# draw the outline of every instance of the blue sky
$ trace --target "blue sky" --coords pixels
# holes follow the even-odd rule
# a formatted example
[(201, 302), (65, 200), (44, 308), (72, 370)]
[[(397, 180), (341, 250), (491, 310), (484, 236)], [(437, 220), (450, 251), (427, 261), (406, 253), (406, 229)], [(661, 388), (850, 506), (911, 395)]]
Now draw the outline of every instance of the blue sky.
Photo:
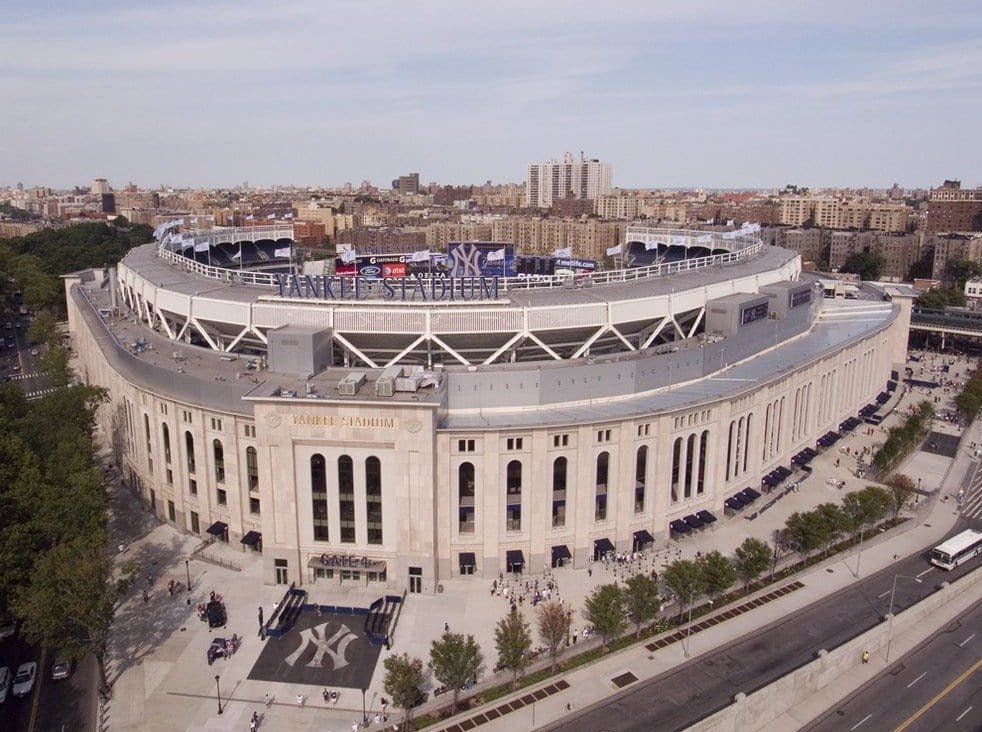
[(812, 186), (928, 187), (956, 177), (967, 186), (982, 185), (982, 5), (962, 2), (797, 2), (761, 0), (662, 2), (555, 2), (551, 0), (399, 3), (368, 0), (245, 0), (139, 3), (117, 0), (16, 2), (0, 24), (0, 185), (85, 185), (95, 177), (144, 186), (336, 185), (368, 179), (383, 187), (400, 174), (418, 170), (421, 180), (453, 184), (522, 181), (526, 164), (581, 151), (612, 164), (614, 185), (626, 187), (782, 187), (787, 183)]

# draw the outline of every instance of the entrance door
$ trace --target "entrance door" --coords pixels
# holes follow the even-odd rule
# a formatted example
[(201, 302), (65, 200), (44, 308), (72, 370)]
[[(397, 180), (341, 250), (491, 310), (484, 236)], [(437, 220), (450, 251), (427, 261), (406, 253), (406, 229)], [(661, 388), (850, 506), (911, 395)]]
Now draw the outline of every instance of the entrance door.
[(418, 567), (409, 567), (409, 593), (422, 593), (422, 568)]

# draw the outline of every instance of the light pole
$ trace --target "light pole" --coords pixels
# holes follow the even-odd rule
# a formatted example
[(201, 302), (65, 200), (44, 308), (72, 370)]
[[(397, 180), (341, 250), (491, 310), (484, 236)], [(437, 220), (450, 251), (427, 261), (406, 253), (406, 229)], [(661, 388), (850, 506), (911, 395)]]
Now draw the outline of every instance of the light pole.
[(860, 531), (860, 536), (858, 546), (857, 560), (857, 564), (856, 569), (854, 575), (857, 579), (860, 575), (860, 565), (861, 559), (862, 545), (864, 537), (865, 530), (863, 526)]
[(223, 713), (222, 703), (221, 701), (219, 679), (220, 681), (220, 676), (216, 674), (215, 676), (216, 686), (216, 691), (218, 704), (218, 708), (217, 713), (222, 716)]
[(686, 659), (689, 657), (689, 639), (691, 631), (691, 624), (692, 608), (695, 600), (690, 600), (689, 610), (688, 611), (687, 628), (683, 644), (683, 655)]
[(363, 687), (361, 690), (363, 699), (363, 718), (362, 723), (364, 727), (368, 727), (368, 718), (366, 708), (366, 698), (367, 688)]
[(888, 614), (889, 621), (888, 628), (888, 640), (885, 661), (889, 662), (893, 631), (893, 621), (894, 617), (893, 610), (895, 594), (897, 584), (897, 580), (901, 578), (911, 580), (921, 584), (922, 580), (916, 577), (905, 576), (897, 574), (894, 579), (890, 596), (890, 600)]
[(190, 593), (191, 591), (191, 585), (189, 567), (189, 561), (187, 558), (185, 561), (187, 580), (187, 592)]

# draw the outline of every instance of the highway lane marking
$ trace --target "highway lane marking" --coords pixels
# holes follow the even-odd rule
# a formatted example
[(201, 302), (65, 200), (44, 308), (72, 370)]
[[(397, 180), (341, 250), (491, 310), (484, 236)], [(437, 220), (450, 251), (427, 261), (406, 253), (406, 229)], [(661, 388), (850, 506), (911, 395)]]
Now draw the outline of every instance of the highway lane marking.
[(928, 573), (934, 571), (934, 569), (933, 568), (929, 568), (925, 570), (916, 575), (917, 579)]
[(41, 688), (44, 676), (43, 669), (46, 668), (46, 662), (47, 648), (43, 646), (40, 660), (38, 661), (37, 674), (33, 694), (28, 727), (28, 732), (33, 732), (35, 728), (37, 720), (37, 716), (40, 698)]
[(963, 711), (955, 720), (956, 722), (960, 722), (962, 718), (966, 715), (973, 709), (973, 705), (971, 705)]
[(924, 672), (907, 685), (908, 690), (909, 689), (926, 675), (926, 672)]
[(877, 596), (879, 597), (877, 598), (882, 598), (890, 594), (890, 591), (886, 591)]
[(903, 723), (893, 731), (895, 732), (901, 732), (915, 722), (956, 687), (963, 682), (982, 666), (982, 659), (979, 659), (971, 666), (939, 692), (936, 696), (923, 706)]
[(963, 647), (975, 637), (976, 633), (973, 633), (960, 643), (956, 644), (960, 647)]
[(852, 732), (871, 718), (872, 714), (868, 714), (866, 717), (852, 727), (850, 728), (850, 732)]

